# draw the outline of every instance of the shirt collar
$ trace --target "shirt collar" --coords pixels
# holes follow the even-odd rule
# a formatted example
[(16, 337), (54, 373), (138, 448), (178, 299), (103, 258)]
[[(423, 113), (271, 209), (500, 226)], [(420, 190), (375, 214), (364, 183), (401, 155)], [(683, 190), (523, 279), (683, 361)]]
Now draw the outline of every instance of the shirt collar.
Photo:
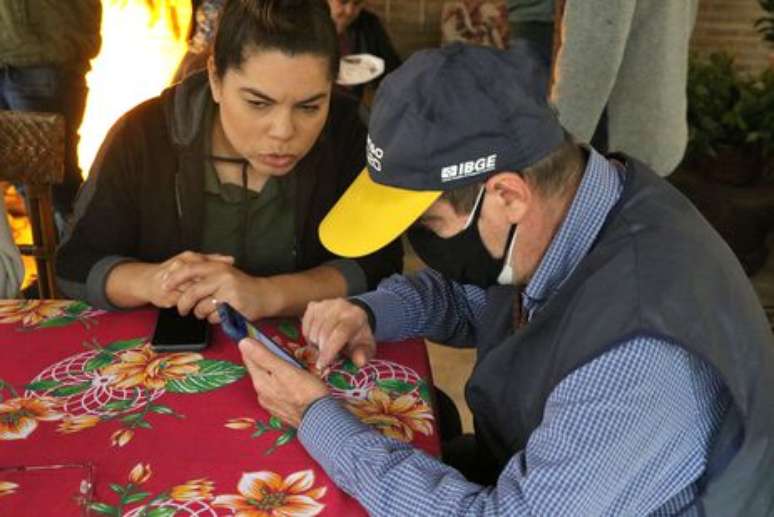
[(618, 167), (591, 148), (587, 148), (589, 157), (581, 182), (568, 212), (557, 233), (551, 242), (534, 275), (523, 292), (523, 306), (529, 313), (530, 318), (559, 288), (589, 251), (597, 237), (610, 211), (619, 199), (623, 187), (623, 183)]

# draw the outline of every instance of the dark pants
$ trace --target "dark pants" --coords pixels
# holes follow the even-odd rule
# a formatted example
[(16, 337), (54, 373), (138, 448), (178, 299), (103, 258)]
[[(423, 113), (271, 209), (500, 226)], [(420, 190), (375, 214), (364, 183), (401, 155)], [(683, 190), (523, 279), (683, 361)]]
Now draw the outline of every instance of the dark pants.
[[(533, 71), (534, 86), (541, 92), (549, 93), (548, 89), (551, 76), (553, 53), (554, 24), (539, 22), (510, 23), (511, 34), (509, 44), (509, 51), (521, 60), (525, 60), (529, 62), (535, 67)], [(608, 123), (607, 110), (605, 109), (601, 115), (590, 143), (592, 147), (603, 153), (608, 152)]]
[(56, 218), (61, 231), (61, 224), (72, 211), (73, 202), (82, 179), (77, 159), (78, 129), (82, 121), (87, 93), (84, 71), (55, 66), (15, 67), (3, 65), (0, 69), (0, 109), (15, 111), (33, 111), (61, 113), (65, 119), (65, 166), (63, 183), (53, 187), (53, 199)]

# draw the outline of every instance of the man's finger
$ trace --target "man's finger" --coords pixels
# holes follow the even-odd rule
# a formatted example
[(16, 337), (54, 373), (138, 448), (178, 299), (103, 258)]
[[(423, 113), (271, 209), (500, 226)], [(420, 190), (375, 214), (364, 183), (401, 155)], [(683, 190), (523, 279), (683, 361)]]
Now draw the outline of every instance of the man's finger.
[(352, 348), (351, 355), (351, 359), (354, 364), (359, 368), (364, 366), (371, 358), (371, 348), (366, 345), (357, 345)]
[(271, 373), (285, 373), (289, 369), (294, 369), (278, 357), (259, 342), (251, 338), (244, 338), (239, 343), (239, 347), (246, 365), (251, 362), (253, 367), (263, 371), (259, 373), (273, 372)]
[(308, 343), (312, 344), (310, 331), (313, 324), (317, 316), (318, 310), (318, 302), (309, 302), (305, 310), (301, 320), (301, 330), (302, 334)]
[(349, 321), (345, 320), (340, 320), (321, 344), (319, 346), (320, 353), (318, 357), (317, 368), (322, 370), (335, 360), (341, 349), (347, 345), (350, 339), (354, 336), (354, 332)]

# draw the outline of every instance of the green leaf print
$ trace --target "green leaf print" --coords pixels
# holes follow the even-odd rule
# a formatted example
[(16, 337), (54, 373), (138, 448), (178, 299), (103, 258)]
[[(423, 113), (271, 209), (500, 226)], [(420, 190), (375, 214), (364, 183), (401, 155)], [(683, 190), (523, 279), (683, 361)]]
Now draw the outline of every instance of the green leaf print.
[(91, 386), (91, 382), (89, 381), (80, 384), (60, 387), (53, 391), (51, 395), (55, 397), (65, 397), (70, 396), (81, 393), (86, 390)]
[(90, 309), (90, 307), (86, 302), (78, 301), (66, 307), (64, 310), (68, 314), (76, 316)]
[(200, 369), (197, 373), (186, 376), (184, 379), (168, 381), (165, 386), (166, 391), (174, 393), (189, 394), (200, 393), (215, 390), (241, 379), (245, 374), (245, 368), (226, 361), (206, 360), (207, 359), (196, 362)]
[(63, 316), (49, 319), (39, 324), (37, 328), (52, 328), (63, 327), (68, 325), (76, 321), (76, 318), (71, 316)]
[(327, 379), (327, 383), (336, 388), (342, 390), (350, 390), (354, 388), (351, 384), (350, 385), (342, 374), (337, 372), (334, 372), (329, 375)]
[(414, 390), (415, 386), (414, 384), (399, 380), (395, 379), (389, 379), (382, 381), (376, 381), (377, 386), (386, 392), (401, 395), (408, 393)]
[(93, 511), (106, 515), (117, 516), (119, 515), (118, 509), (116, 507), (103, 503), (97, 502), (89, 504), (89, 508)]
[(113, 352), (121, 351), (137, 347), (141, 345), (145, 342), (145, 338), (136, 338), (134, 339), (117, 341), (110, 344), (105, 347), (105, 351), (106, 350)]
[(31, 391), (44, 391), (60, 386), (61, 382), (51, 379), (46, 379), (27, 384), (24, 388)]
[(296, 342), (299, 338), (299, 332), (297, 326), (292, 321), (285, 320), (280, 323), (278, 327), (281, 333)]
[(96, 356), (91, 359), (85, 364), (84, 369), (85, 372), (89, 372), (97, 370), (106, 366), (112, 363), (114, 357), (111, 353), (102, 351)]

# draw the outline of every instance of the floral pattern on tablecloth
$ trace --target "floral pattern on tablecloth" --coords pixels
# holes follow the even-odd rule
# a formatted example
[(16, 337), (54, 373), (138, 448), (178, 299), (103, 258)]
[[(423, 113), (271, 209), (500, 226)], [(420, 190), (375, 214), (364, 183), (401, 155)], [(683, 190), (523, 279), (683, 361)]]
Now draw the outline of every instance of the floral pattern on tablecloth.
[(96, 322), (95, 318), (105, 312), (103, 310), (95, 309), (82, 301), (64, 300), (0, 300), (0, 324), (10, 324), (19, 325), (19, 330), (32, 330), (62, 327), (78, 322), (88, 328)]
[[(359, 369), (348, 358), (337, 363), (322, 376), (333, 396), (341, 400), (354, 415), (386, 436), (406, 442), (412, 442), (415, 431), (427, 436), (432, 436), (434, 416), (431, 406), (428, 384), (414, 370), (390, 361), (374, 359)], [(257, 420), (247, 416), (241, 416), (227, 421), (225, 427), (235, 430), (251, 432), (251, 438), (258, 438), (268, 434), (276, 434), (275, 442), (263, 453), (267, 455), (273, 453), (277, 448), (291, 442), (296, 437), (296, 429), (285, 424), (273, 416), (267, 421)], [(285, 346), (314, 373), (321, 374), (315, 367), (317, 356), (316, 348), (287, 342)], [(274, 336), (274, 340), (279, 340), (279, 336)]]
[[(57, 430), (61, 433), (77, 433), (104, 422), (117, 421), (120, 426), (110, 437), (111, 445), (119, 447), (126, 445), (139, 430), (152, 429), (149, 419), (155, 416), (184, 417), (169, 406), (157, 402), (165, 393), (196, 394), (218, 389), (237, 381), (245, 375), (244, 367), (225, 361), (204, 359), (199, 353), (159, 354), (153, 351), (145, 337), (112, 342), (103, 347), (95, 340), (85, 344), (89, 350), (69, 357), (46, 368), (26, 385), (24, 395), (19, 395), (13, 387), (0, 380), (0, 440), (26, 439), (37, 427), (39, 422), (60, 421)], [(3, 392), (11, 397), (4, 400)]]
[(319, 501), (327, 494), (327, 486), (315, 486), (315, 476), (312, 470), (294, 472), (284, 477), (278, 473), (270, 471), (244, 472), (235, 488), (238, 494), (226, 493), (217, 496), (215, 484), (207, 478), (194, 479), (154, 494), (142, 487), (153, 475), (150, 464), (139, 463), (130, 470), (127, 484), (111, 483), (110, 488), (116, 495), (116, 501), (94, 501), (89, 504), (91, 512), (118, 517), (167, 517), (187, 515), (196, 516), (214, 516), (222, 514), (216, 509), (230, 510), (231, 514), (246, 517), (282, 516), (311, 517), (318, 515), (326, 506)]
[(19, 485), (15, 483), (6, 481), (0, 481), (0, 498), (11, 495), (15, 493), (19, 487)]

